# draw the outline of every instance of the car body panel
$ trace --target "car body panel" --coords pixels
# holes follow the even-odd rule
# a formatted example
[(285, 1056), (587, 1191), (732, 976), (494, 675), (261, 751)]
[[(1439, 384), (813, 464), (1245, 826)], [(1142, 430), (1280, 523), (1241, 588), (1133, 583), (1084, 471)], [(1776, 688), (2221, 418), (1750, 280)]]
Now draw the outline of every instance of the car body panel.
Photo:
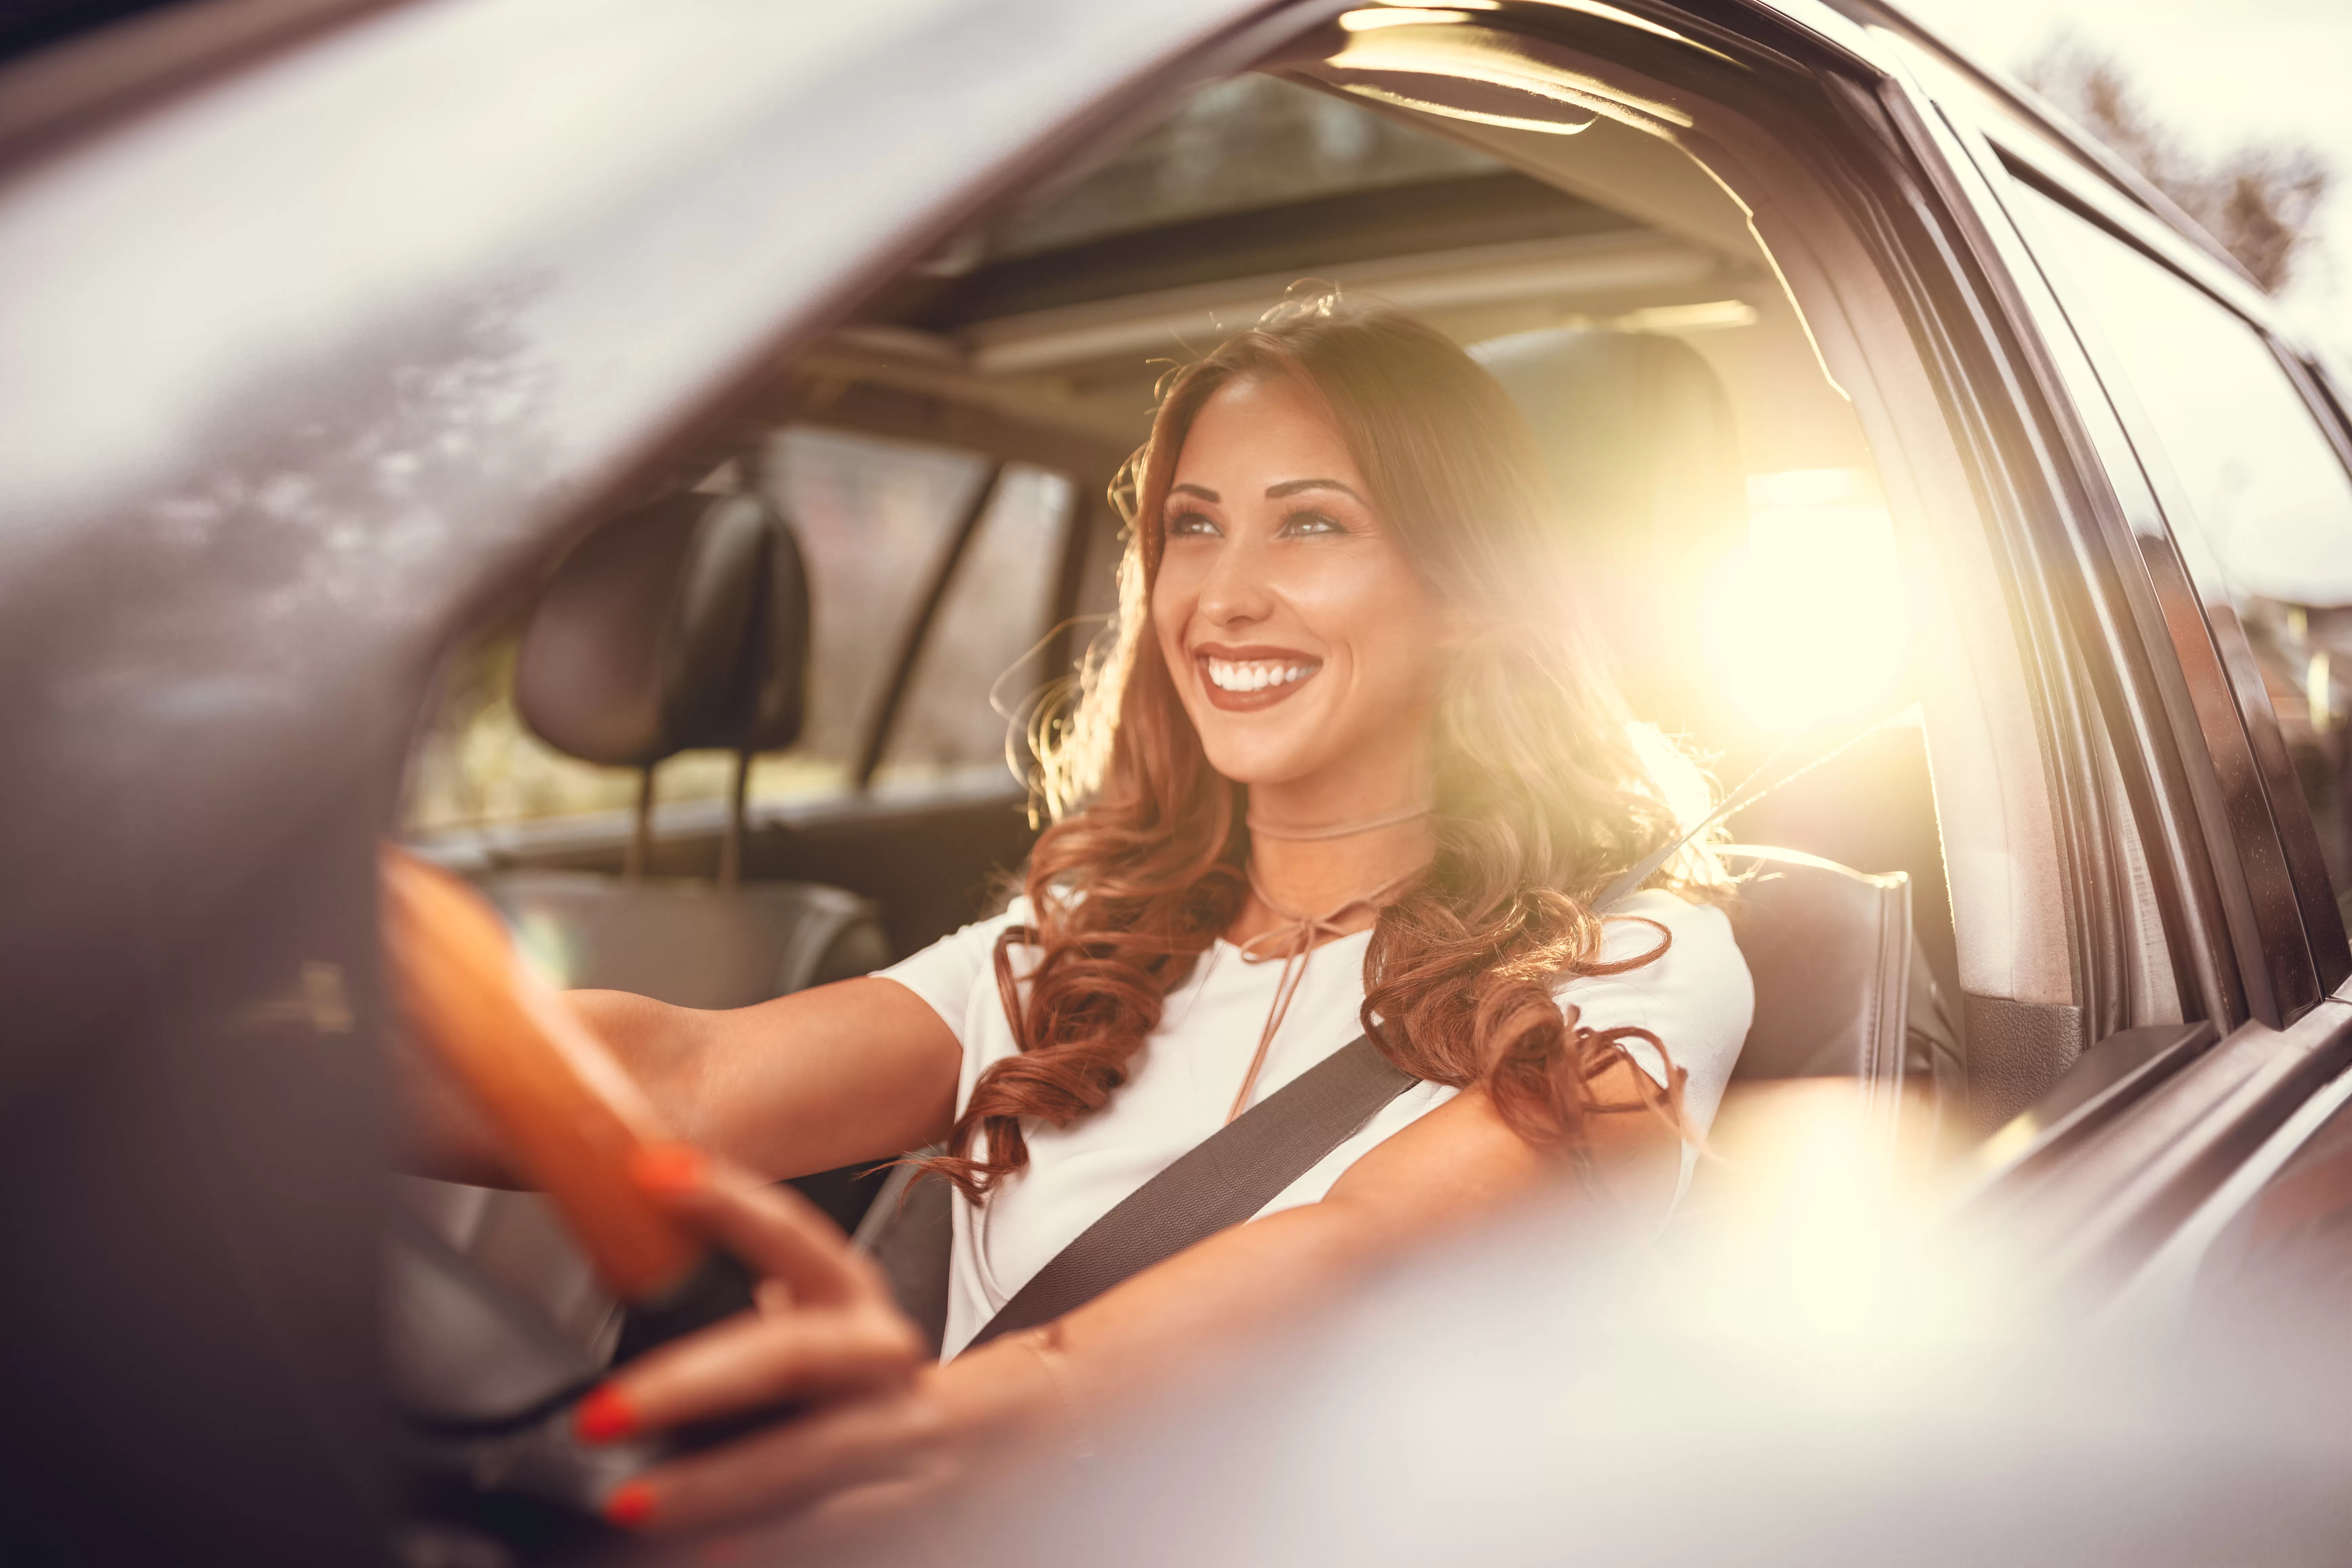
[(380, 1549), (387, 1474), (375, 1385), (374, 1229), (383, 1145), (372, 864), (434, 659), (460, 621), (527, 578), (597, 501), (640, 476), (669, 438), (802, 332), (866, 269), (895, 267), (1027, 166), (1114, 122), (1135, 93), (1250, 25), (1251, 7), (1146, 4), (865, 6), (420, 5), (369, 13), (290, 49), (89, 120), (7, 164), (0, 197), (0, 443), (14, 471), (0, 517), (0, 810), (8, 823), (0, 902), (0, 988), (12, 1009), (0, 1061), (0, 1235), (44, 1271), (4, 1309), (17, 1429), (6, 1442), (12, 1489), (95, 1531), (100, 1554), (156, 1561), (198, 1539), (228, 1561), (358, 1562)]

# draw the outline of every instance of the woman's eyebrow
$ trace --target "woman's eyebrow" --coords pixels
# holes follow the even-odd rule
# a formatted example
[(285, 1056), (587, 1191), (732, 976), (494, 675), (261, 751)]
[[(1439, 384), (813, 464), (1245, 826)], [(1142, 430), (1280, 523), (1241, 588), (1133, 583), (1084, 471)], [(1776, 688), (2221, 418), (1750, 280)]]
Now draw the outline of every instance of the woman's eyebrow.
[(1181, 483), (1171, 486), (1171, 494), (1181, 493), (1191, 495), (1213, 503), (1220, 503), (1221, 497), (1217, 492), (1201, 486), (1188, 483)]
[(1269, 499), (1276, 499), (1313, 489), (1328, 489), (1340, 492), (1364, 505), (1363, 497), (1350, 486), (1335, 479), (1325, 477), (1313, 477), (1285, 482), (1267, 487), (1264, 496)]

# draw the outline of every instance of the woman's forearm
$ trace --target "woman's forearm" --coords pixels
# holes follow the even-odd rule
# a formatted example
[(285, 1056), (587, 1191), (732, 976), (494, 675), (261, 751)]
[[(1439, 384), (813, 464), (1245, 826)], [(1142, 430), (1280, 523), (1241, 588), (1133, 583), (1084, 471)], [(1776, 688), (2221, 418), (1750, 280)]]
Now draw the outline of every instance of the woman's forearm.
[[(1370, 1271), (1433, 1236), (1455, 1233), (1568, 1178), (1559, 1155), (1528, 1145), (1500, 1121), (1484, 1092), (1473, 1090), (1397, 1134), (1353, 1166), (1323, 1201), (1277, 1213), (1210, 1237), (1064, 1317), (1045, 1355), (1014, 1334), (940, 1368), (938, 1392), (954, 1427), (978, 1431), (994, 1418), (1011, 1427), (1087, 1420), (1199, 1374), (1263, 1334), (1339, 1299)], [(1652, 1117), (1626, 1115), (1595, 1130), (1597, 1164), (1610, 1179), (1650, 1197), (1655, 1174), (1679, 1163), (1672, 1131)], [(1024, 1363), (1046, 1363), (1060, 1380), (1042, 1377)]]
[(1191, 1381), (1270, 1329), (1328, 1301), (1395, 1248), (1370, 1217), (1318, 1205), (1278, 1214), (1220, 1234), (1186, 1250), (1064, 1319), (1042, 1343), (1036, 1331), (1004, 1336), (933, 1370), (931, 1390), (950, 1438), (976, 1448), (1002, 1440), (1057, 1434), (1080, 1447), (1091, 1442), (1100, 1422), (1179, 1380)]

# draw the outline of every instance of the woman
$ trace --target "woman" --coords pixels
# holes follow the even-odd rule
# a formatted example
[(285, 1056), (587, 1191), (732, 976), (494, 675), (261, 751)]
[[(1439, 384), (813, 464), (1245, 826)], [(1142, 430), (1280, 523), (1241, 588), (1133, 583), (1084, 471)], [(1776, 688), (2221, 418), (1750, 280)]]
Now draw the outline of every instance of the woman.
[[(574, 999), (697, 1149), (661, 1151), (640, 1174), (678, 1213), (772, 1275), (793, 1308), (723, 1324), (635, 1362), (582, 1406), (582, 1434), (602, 1440), (793, 1396), (818, 1403), (808, 1417), (656, 1469), (613, 1494), (614, 1520), (662, 1525), (926, 1478), (1013, 1434), (1058, 1431), (1078, 1445), (1101, 1409), (1423, 1237), (1495, 1208), (1570, 1166), (1588, 1197), (1663, 1218), (1746, 1035), (1752, 990), (1716, 896), (1721, 875), (1703, 848), (1686, 849), (1605, 917), (1592, 907), (1602, 890), (1705, 812), (1706, 789), (1685, 758), (1626, 716), (1584, 642), (1570, 568), (1535, 442), (1499, 386), (1447, 339), (1406, 316), (1318, 300), (1292, 306), (1173, 377), (1125, 493), (1131, 525), (1117, 630), (1066, 718), (1040, 734), (1047, 828), (1011, 907), (877, 975), (730, 1013), (696, 1013), (613, 992)], [(1259, 1213), (1037, 1330), (956, 1354), (1063, 1245), (1188, 1149), (1366, 1030), (1416, 1082)], [(765, 1181), (934, 1145), (933, 1172), (957, 1187), (946, 1360), (918, 1368), (910, 1334), (868, 1270)], [(453, 1141), (436, 1164), (495, 1175), (485, 1140)]]

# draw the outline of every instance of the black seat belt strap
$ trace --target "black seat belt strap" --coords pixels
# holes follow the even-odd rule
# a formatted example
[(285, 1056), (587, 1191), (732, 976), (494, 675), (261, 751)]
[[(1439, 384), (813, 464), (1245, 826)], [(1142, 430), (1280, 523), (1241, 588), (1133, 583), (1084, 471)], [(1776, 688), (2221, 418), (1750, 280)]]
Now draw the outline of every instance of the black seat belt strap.
[(1022, 1287), (971, 1343), (974, 1347), (1007, 1333), (1047, 1323), (1198, 1241), (1247, 1219), (1349, 1137), (1417, 1080), (1388, 1061), (1369, 1036), (1360, 1036), (1204, 1140), (1097, 1220)]

